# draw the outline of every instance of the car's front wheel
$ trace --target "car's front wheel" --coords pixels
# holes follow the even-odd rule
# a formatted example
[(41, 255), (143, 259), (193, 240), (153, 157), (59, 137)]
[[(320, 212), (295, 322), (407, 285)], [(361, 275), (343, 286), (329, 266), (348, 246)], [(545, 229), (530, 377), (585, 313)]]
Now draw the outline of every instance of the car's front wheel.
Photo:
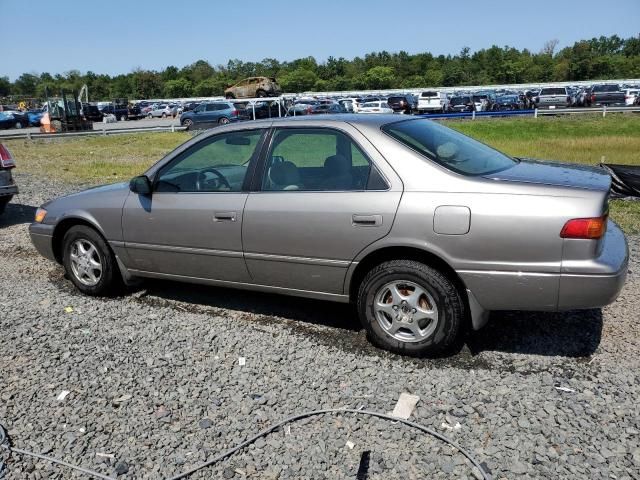
[(185, 119), (184, 121), (183, 119), (182, 125), (189, 131), (193, 124), (193, 121), (190, 119)]
[(77, 288), (83, 293), (96, 296), (107, 295), (115, 292), (121, 285), (122, 281), (116, 263), (115, 257), (103, 238), (92, 228), (82, 225), (77, 225), (69, 229), (66, 233), (63, 240), (63, 263), (66, 273)]
[(446, 354), (453, 347), (461, 332), (464, 316), (464, 302), (454, 283), (438, 270), (419, 262), (407, 260), (392, 260), (381, 264), (371, 270), (365, 277), (360, 285), (357, 303), (360, 319), (372, 343), (381, 348), (400, 354), (414, 356), (436, 356)]

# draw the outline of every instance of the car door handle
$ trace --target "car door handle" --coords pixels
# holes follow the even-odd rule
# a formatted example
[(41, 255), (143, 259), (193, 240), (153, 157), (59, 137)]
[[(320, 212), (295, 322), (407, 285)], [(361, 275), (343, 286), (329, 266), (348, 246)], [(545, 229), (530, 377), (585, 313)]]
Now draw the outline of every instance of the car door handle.
[(228, 221), (235, 222), (236, 220), (236, 212), (230, 211), (228, 212), (215, 212), (214, 215), (214, 221)]
[(352, 224), (355, 226), (382, 226), (382, 215), (378, 214), (368, 215), (363, 215), (353, 214), (352, 217)]

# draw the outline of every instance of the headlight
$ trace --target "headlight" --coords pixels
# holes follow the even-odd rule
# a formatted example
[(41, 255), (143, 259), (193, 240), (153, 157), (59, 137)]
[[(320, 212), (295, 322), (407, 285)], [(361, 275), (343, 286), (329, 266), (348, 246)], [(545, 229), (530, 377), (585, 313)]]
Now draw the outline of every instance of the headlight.
[(47, 214), (47, 212), (46, 210), (42, 208), (38, 208), (35, 215), (35, 222), (40, 223), (44, 220)]

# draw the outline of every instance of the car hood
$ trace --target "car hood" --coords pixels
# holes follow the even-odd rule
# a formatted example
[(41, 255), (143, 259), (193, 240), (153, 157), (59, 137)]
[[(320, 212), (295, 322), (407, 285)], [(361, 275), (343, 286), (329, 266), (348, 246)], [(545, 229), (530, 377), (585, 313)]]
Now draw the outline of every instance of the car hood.
[(607, 192), (611, 184), (611, 177), (603, 170), (595, 167), (529, 159), (520, 159), (518, 163), (512, 167), (502, 171), (486, 175), (485, 177), (494, 180), (537, 184), (577, 188)]
[(68, 200), (73, 201), (79, 200), (84, 201), (91, 198), (98, 198), (107, 195), (118, 195), (127, 194), (129, 190), (129, 182), (120, 182), (118, 183), (110, 184), (93, 187), (74, 193), (62, 196), (45, 203), (41, 206), (45, 207), (55, 202), (60, 202), (64, 201), (66, 203)]

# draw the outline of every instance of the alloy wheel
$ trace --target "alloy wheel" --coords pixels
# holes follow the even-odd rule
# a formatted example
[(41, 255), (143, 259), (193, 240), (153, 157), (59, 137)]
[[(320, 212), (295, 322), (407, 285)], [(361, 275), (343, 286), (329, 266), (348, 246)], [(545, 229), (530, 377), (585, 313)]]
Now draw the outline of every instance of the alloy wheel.
[(438, 324), (438, 311), (436, 303), (432, 295), (425, 289), (414, 282), (402, 280), (395, 280), (382, 286), (375, 295), (373, 307), (376, 319), (381, 328), (389, 335), (395, 339), (404, 342), (419, 342), (433, 334)]

